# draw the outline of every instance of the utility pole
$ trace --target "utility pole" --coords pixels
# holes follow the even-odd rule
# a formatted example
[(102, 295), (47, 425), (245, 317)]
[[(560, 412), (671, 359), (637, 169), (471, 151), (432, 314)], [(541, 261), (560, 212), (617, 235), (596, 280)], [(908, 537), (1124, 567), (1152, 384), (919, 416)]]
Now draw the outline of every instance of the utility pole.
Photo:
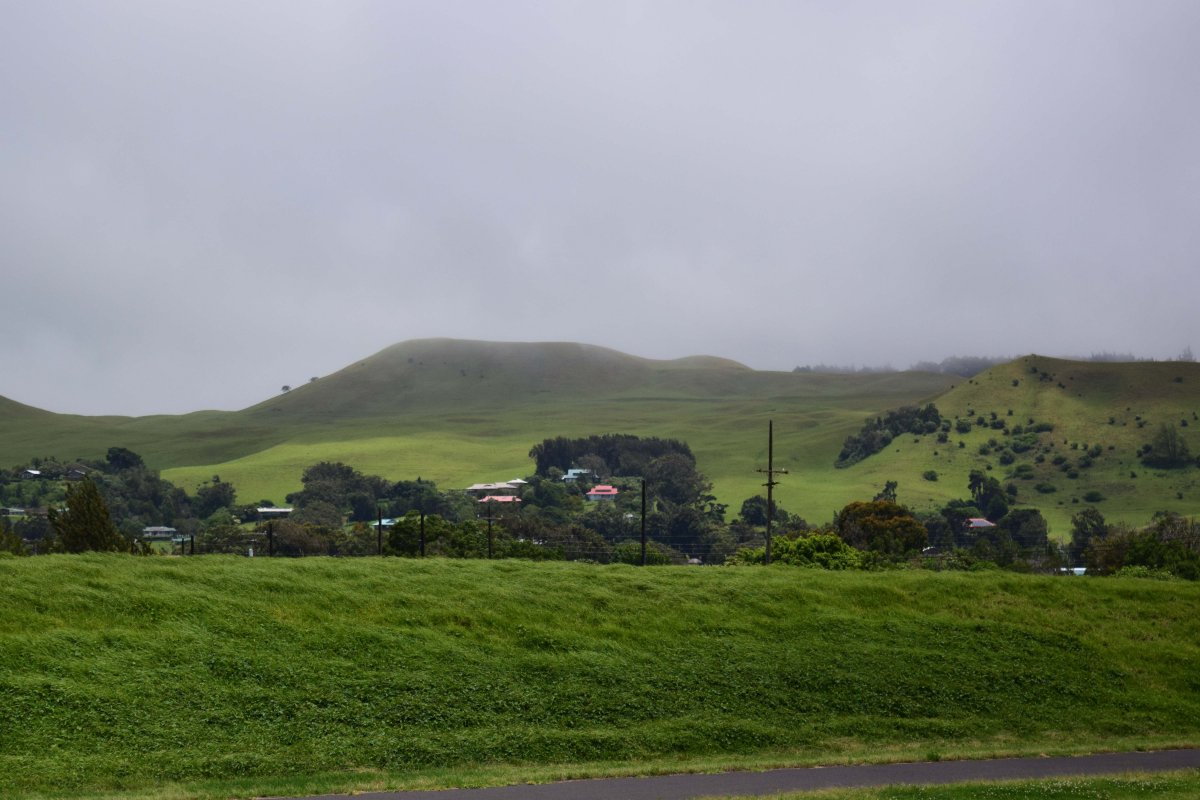
[(382, 507), (377, 505), (377, 547), (378, 555), (382, 556), (383, 552), (382, 518)]
[(488, 515), (484, 518), (487, 522), (488, 559), (493, 559), (493, 545), (493, 522), (497, 519), (491, 507), (493, 504), (489, 502)]
[(422, 508), (420, 512), (419, 546), (419, 552), (421, 557), (425, 557), (425, 547), (426, 543), (425, 536), (425, 512)]
[(771, 561), (771, 544), (773, 513), (773, 487), (778, 483), (775, 479), (775, 474), (788, 474), (788, 469), (774, 469), (773, 464), (773, 420), (769, 420), (768, 443), (768, 466), (766, 470), (760, 469), (756, 471), (767, 475), (767, 481), (764, 485), (767, 489), (765, 565), (769, 565)]
[(646, 534), (647, 488), (645, 479), (641, 480), (641, 526), (640, 530), (641, 536), (641, 565), (646, 567), (647, 561), (647, 538)]

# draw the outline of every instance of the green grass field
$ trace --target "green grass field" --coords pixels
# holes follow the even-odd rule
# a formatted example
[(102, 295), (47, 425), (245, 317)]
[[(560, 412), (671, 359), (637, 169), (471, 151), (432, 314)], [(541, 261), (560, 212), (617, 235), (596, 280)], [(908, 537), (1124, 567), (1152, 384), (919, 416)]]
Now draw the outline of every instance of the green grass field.
[[(1199, 453), (1200, 366), (1190, 363), (1084, 363), (1029, 356), (994, 368), (972, 379), (916, 373), (853, 375), (760, 372), (712, 358), (651, 361), (585, 345), (493, 343), (423, 340), (398, 344), (332, 375), (242, 411), (136, 418), (92, 418), (52, 414), (0, 399), (0, 463), (17, 464), (34, 456), (101, 457), (110, 445), (129, 447), (189, 492), (215, 474), (235, 484), (242, 502), (277, 501), (299, 488), (302, 469), (320, 460), (335, 460), (393, 480), (424, 477), (447, 489), (530, 474), (529, 448), (546, 437), (617, 433), (678, 438), (688, 442), (721, 501), (734, 507), (762, 490), (768, 420), (774, 420), (776, 465), (791, 470), (775, 491), (781, 507), (821, 524), (849, 501), (871, 498), (889, 479), (899, 482), (899, 499), (920, 511), (965, 495), (968, 472), (979, 468), (1019, 487), (1018, 502), (1042, 509), (1056, 537), (1068, 536), (1070, 516), (1096, 491), (1105, 499), (1094, 503), (1109, 520), (1143, 524), (1158, 510), (1200, 514), (1200, 467), (1168, 471), (1143, 469), (1135, 456), (1161, 423), (1172, 423)], [(864, 419), (898, 407), (934, 401), (946, 417), (995, 414), (1014, 425), (1032, 418), (1056, 426), (1042, 438), (1044, 463), (1034, 464), (1032, 451), (1010, 466), (978, 451), (990, 438), (1006, 444), (1004, 435), (985, 426), (938, 444), (934, 436), (900, 437), (886, 450), (846, 469), (831, 468), (846, 436), (858, 431)], [(1083, 448), (1099, 444), (1103, 453), (1071, 479), (1049, 461), (1059, 454), (1074, 460)], [(1034, 471), (1025, 479), (1014, 478), (1011, 471), (1027, 461)], [(1038, 483), (1054, 485), (1053, 494), (1035, 491)], [(921, 478), (932, 469), (938, 481)]]
[[(871, 789), (844, 789), (774, 795), (771, 800), (1192, 800), (1200, 795), (1200, 771), (1184, 771), (1164, 774), (1142, 774), (1094, 778), (1065, 778), (1031, 781), (980, 783), (944, 786), (887, 787)], [(749, 800), (749, 798), (725, 798), (725, 800)]]
[(12, 798), (100, 794), (217, 797), (406, 786), (430, 786), (689, 769), (1196, 745), (1200, 735), (1200, 586), (1179, 582), (1034, 577), (1010, 574), (832, 573), (785, 568), (695, 569), (437, 560), (153, 558), (93, 555), (0, 560), (0, 794)]

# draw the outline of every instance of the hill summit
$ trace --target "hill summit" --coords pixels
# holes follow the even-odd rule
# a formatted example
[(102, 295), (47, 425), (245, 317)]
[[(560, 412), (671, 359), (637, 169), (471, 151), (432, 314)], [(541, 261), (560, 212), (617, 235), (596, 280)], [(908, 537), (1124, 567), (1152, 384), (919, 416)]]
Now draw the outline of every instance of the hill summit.
[(641, 387), (666, 373), (708, 372), (750, 374), (755, 371), (738, 362), (710, 356), (694, 356), (671, 360), (645, 359), (595, 345), (566, 342), (492, 342), (438, 338), (413, 340), (392, 345), (331, 375), (254, 406), (246, 411), (257, 413), (350, 417), (389, 415), (399, 412), (476, 409), (520, 404), (537, 395), (571, 398), (607, 395)]

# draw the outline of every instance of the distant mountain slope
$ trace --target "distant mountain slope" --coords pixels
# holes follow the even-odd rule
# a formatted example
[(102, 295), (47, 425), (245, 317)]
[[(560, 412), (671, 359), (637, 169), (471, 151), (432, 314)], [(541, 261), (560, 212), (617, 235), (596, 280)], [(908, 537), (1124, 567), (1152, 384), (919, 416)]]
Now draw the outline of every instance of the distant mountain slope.
[[(528, 449), (543, 438), (617, 432), (685, 439), (723, 500), (734, 505), (762, 490), (758, 469), (765, 465), (767, 420), (775, 422), (777, 464), (792, 471), (775, 490), (782, 506), (818, 523), (850, 500), (869, 498), (889, 480), (899, 481), (901, 501), (928, 509), (965, 494), (968, 473), (980, 468), (1018, 489), (1018, 502), (1043, 509), (1060, 535), (1076, 509), (1093, 502), (1110, 518), (1140, 523), (1156, 510), (1200, 511), (1200, 469), (1148, 470), (1136, 456), (1163, 422), (1176, 426), (1195, 454), (1200, 452), (1200, 365), (1174, 362), (1094, 363), (1025, 356), (969, 379), (925, 373), (850, 375), (756, 371), (731, 360), (702, 356), (663, 361), (639, 358), (601, 347), (570, 343), (502, 343), (433, 339), (395, 344), (335, 373), (241, 411), (133, 418), (59, 415), (0, 399), (0, 465), (11, 466), (35, 456), (99, 457), (114, 444), (136, 450), (168, 478), (190, 489), (217, 473), (236, 484), (243, 499), (281, 499), (298, 485), (302, 468), (319, 460), (340, 460), (392, 479), (425, 476), (449, 487), (529, 473)], [(985, 418), (939, 443), (934, 435), (897, 437), (885, 450), (847, 469), (832, 469), (842, 442), (868, 418), (893, 408), (932, 401), (949, 420)], [(1004, 456), (1015, 430), (1030, 422), (1052, 424), (1035, 448)], [(1099, 446), (1100, 452), (1081, 468), (1081, 456)]]
[(730, 360), (702, 356), (669, 361), (658, 361), (632, 356), (598, 346), (574, 343), (504, 343), (443, 339), (423, 339), (396, 344), (346, 368), (246, 410), (251, 416), (340, 417), (391, 416), (399, 413), (496, 408), (528, 402), (532, 397), (545, 396), (555, 399), (606, 396), (648, 385), (656, 375), (689, 371), (731, 373), (743, 377), (754, 373), (749, 367)]

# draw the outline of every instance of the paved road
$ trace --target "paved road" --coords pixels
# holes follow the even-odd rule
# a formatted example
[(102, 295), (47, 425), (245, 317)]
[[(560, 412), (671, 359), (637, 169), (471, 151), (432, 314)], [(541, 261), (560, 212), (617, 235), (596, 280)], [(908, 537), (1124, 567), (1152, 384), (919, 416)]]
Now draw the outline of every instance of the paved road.
[[(354, 800), (675, 800), (724, 795), (764, 795), (792, 791), (905, 784), (940, 784), (982, 780), (1034, 779), (1067, 776), (1099, 775), (1133, 771), (1157, 771), (1200, 768), (1200, 749), (1104, 754), (1071, 757), (998, 759), (784, 769), (761, 772), (737, 772), (584, 780), (545, 784), (429, 791), (374, 792), (354, 795)], [(306, 800), (343, 800), (347, 795), (327, 795)]]

